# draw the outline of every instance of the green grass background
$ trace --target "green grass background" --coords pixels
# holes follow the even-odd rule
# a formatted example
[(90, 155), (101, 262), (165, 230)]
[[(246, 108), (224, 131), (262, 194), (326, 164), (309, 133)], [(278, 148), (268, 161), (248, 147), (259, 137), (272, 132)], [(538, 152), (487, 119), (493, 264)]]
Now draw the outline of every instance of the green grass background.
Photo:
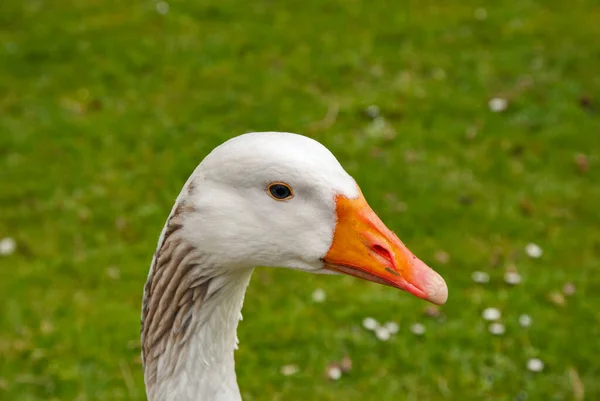
[[(246, 400), (600, 400), (600, 2), (591, 0), (455, 1), (225, 1), (169, 0), (169, 13), (159, 14), (155, 1), (79, 0), (2, 0), (0, 10), (0, 236), (17, 240), (16, 253), (0, 257), (0, 400), (144, 400), (138, 340), (141, 295), (156, 240), (177, 194), (194, 167), (213, 147), (232, 136), (257, 129), (305, 133), (327, 145), (356, 179), (373, 208), (413, 251), (445, 276), (451, 293), (441, 321), (424, 315), (425, 303), (399, 291), (345, 277), (322, 277), (281, 270), (257, 269), (251, 283), (239, 332), (241, 347), (236, 354), (238, 378)], [(365, 316), (400, 322), (400, 334), (383, 343), (359, 326)], [(508, 331), (502, 336), (490, 336), (480, 313), (487, 306), (500, 308)], [(336, 383), (323, 378), (326, 365), (347, 355), (352, 358), (355, 368)], [(364, 115), (365, 107), (378, 104), (387, 122), (383, 129)], [(512, 288), (502, 281), (504, 270), (516, 267), (524, 281)], [(506, 112), (492, 113), (486, 102), (497, 95), (510, 101)], [(477, 285), (469, 278), (474, 270), (486, 271), (493, 277), (489, 285)], [(575, 284), (577, 293), (557, 303), (557, 293), (567, 281)], [(540, 259), (528, 259), (523, 248), (532, 241), (545, 251)], [(542, 373), (526, 371), (527, 358), (540, 357), (546, 365)], [(312, 303), (311, 292), (318, 287), (327, 290), (326, 303)], [(423, 322), (428, 332), (419, 338), (408, 331), (412, 322)], [(279, 371), (284, 364), (298, 364), (300, 373), (285, 378)], [(522, 329), (516, 321), (522, 312), (533, 316), (532, 328)], [(440, 250), (450, 255), (446, 264), (436, 260)]]

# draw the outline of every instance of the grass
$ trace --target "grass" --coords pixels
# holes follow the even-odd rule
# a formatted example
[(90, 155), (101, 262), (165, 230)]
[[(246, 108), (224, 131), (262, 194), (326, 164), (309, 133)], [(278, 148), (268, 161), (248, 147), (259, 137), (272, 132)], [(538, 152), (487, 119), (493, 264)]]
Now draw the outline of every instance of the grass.
[[(313, 276), (288, 271), (259, 269), (252, 279), (239, 332), (241, 348), (236, 354), (238, 378), (245, 400), (565, 400), (600, 399), (600, 212), (600, 75), (600, 6), (593, 0), (414, 2), (321, 1), (253, 2), (172, 0), (167, 14), (157, 13), (156, 2), (5, 0), (0, 5), (0, 238), (13, 237), (18, 244), (14, 254), (0, 257), (0, 400), (142, 400), (144, 395), (138, 344), (141, 292), (159, 232), (185, 179), (208, 151), (231, 136), (253, 130), (278, 130), (305, 133), (327, 145), (357, 180), (374, 209), (417, 255), (437, 269), (449, 282), (450, 300), (442, 309), (444, 322), (425, 316), (425, 303), (400, 292), (349, 278)], [(365, 316), (400, 322), (400, 334), (383, 343), (359, 326)], [(508, 331), (502, 337), (489, 334), (480, 313), (487, 307), (499, 307)], [(326, 365), (347, 355), (352, 358), (355, 368), (336, 383), (323, 378)], [(502, 281), (505, 269), (517, 268), (524, 281), (513, 288)], [(379, 106), (387, 124), (373, 123), (363, 112), (372, 103)], [(508, 99), (508, 109), (497, 114), (489, 110), (488, 101), (495, 96)], [(533, 241), (545, 251), (540, 259), (527, 258), (523, 247)], [(469, 276), (478, 269), (492, 275), (489, 285), (474, 284)], [(537, 356), (546, 363), (542, 373), (528, 372), (526, 361)], [(315, 288), (326, 289), (327, 301), (317, 305), (310, 300)], [(412, 322), (422, 322), (428, 331), (420, 338), (408, 330)], [(297, 364), (300, 372), (287, 378), (278, 371), (285, 364)], [(531, 314), (534, 325), (524, 330), (516, 321), (521, 313)], [(561, 298), (560, 290), (567, 281), (576, 285), (575, 295)]]

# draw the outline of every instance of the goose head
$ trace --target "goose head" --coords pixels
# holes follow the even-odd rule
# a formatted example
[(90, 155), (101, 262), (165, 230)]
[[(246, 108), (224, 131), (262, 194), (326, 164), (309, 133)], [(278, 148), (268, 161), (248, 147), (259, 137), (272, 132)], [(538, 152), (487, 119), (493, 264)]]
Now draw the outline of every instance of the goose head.
[(211, 255), (218, 263), (219, 268), (227, 271), (260, 266), (289, 268), (313, 273), (346, 274), (400, 289), (436, 304), (443, 304), (447, 298), (447, 286), (441, 277), (413, 254), (381, 220), (369, 206), (356, 182), (343, 168), (331, 152), (318, 142), (304, 136), (288, 133), (263, 132), (246, 134), (234, 138), (217, 147), (201, 162), (184, 187), (174, 208), (186, 210), (182, 220), (181, 235), (202, 253)]

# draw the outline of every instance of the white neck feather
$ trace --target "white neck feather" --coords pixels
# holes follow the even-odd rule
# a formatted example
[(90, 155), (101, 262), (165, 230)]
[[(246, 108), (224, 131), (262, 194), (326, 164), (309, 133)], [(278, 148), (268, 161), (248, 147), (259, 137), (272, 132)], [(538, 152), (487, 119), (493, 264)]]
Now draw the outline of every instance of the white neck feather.
[[(236, 332), (238, 323), (241, 318), (241, 311), (245, 293), (252, 273), (252, 269), (245, 269), (211, 279), (207, 296), (198, 315), (196, 324), (189, 325), (198, 328), (190, 336), (182, 350), (173, 350), (168, 346), (158, 365), (158, 377), (153, 389), (148, 389), (152, 401), (241, 401), (241, 396), (236, 380), (234, 358), (234, 351), (237, 347), (237, 337)], [(177, 359), (178, 367), (173, 374), (161, 375), (162, 372), (168, 372), (170, 367), (161, 366)], [(172, 358), (170, 352), (178, 352), (181, 354)]]

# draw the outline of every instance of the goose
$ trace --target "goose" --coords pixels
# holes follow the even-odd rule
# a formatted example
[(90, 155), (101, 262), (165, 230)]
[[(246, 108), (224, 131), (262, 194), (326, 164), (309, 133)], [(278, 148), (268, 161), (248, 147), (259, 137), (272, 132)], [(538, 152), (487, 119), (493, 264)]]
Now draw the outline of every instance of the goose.
[(159, 238), (143, 293), (141, 325), (142, 360), (147, 397), (151, 401), (241, 401), (241, 394), (236, 380), (234, 357), (238, 344), (236, 333), (246, 290), (255, 267), (280, 267), (320, 274), (345, 274), (399, 289), (436, 304), (442, 304), (447, 300), (448, 290), (443, 278), (415, 256), (381, 220), (369, 206), (357, 184), (327, 148), (315, 140), (298, 134), (277, 132), (254, 132), (235, 137), (214, 148), (194, 170), (179, 194)]

